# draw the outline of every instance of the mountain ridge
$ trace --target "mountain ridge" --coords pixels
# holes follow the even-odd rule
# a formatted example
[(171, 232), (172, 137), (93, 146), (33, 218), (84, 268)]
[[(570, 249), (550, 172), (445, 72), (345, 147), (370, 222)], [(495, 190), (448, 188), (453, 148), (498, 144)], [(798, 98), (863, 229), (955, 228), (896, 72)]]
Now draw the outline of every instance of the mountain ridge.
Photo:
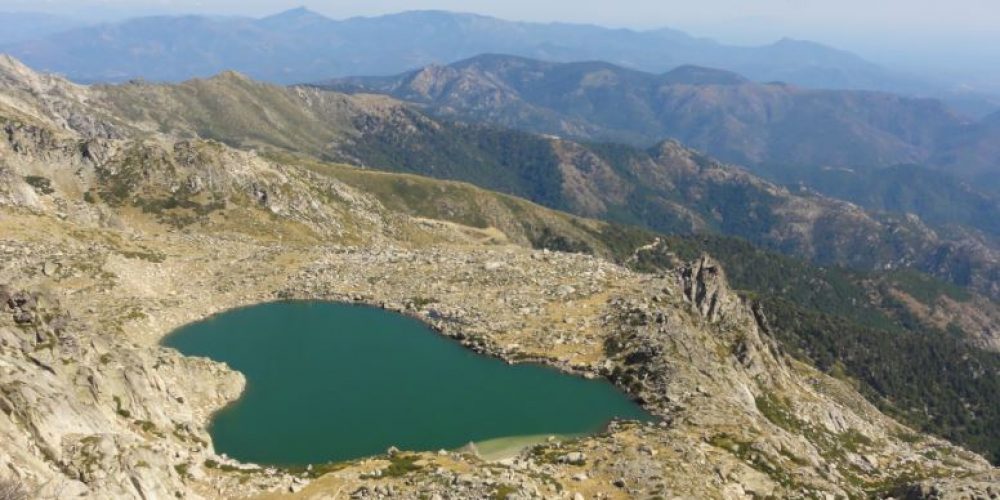
[[(483, 55), (445, 66), (430, 66), (392, 77), (356, 77), (337, 80), (319, 86), (340, 90), (384, 93), (414, 102), (439, 115), (585, 140), (626, 142), (644, 147), (670, 136), (726, 161), (747, 165), (803, 165), (876, 167), (919, 162), (968, 178), (990, 176), (1000, 181), (995, 166), (1000, 159), (989, 151), (997, 130), (988, 118), (980, 123), (950, 111), (941, 101), (871, 91), (815, 90), (783, 84), (761, 84), (742, 79), (736, 74), (701, 68), (715, 79), (672, 81), (667, 74), (648, 73), (604, 63), (555, 63), (502, 55)], [(676, 71), (695, 71), (689, 66)]]
[[(158, 22), (174, 26), (173, 30), (158, 29), (142, 18), (94, 27), (85, 27), (38, 40), (0, 47), (40, 69), (62, 73), (82, 82), (119, 81), (140, 77), (155, 80), (176, 81), (235, 68), (256, 78), (282, 83), (298, 83), (354, 74), (392, 74), (433, 62), (448, 63), (485, 52), (502, 52), (558, 60), (602, 59), (622, 63), (631, 60), (634, 67), (658, 73), (688, 63), (742, 72), (760, 81), (785, 80), (830, 87), (877, 88), (915, 87), (912, 83), (854, 55), (818, 44), (784, 41), (758, 47), (730, 46), (667, 28), (645, 31), (606, 28), (587, 24), (513, 22), (482, 15), (441, 11), (411, 11), (381, 16), (334, 20), (301, 7), (262, 18), (157, 17)], [(217, 64), (190, 48), (196, 39), (216, 47)], [(270, 61), (284, 61), (281, 72), (265, 70)], [(183, 25), (188, 42), (171, 35)], [(142, 52), (149, 61), (125, 57), (130, 52)], [(380, 36), (387, 45), (375, 52)], [(167, 47), (170, 53), (156, 51)]]
[[(667, 233), (713, 232), (742, 237), (764, 247), (807, 258), (824, 265), (841, 265), (863, 269), (913, 267), (964, 286), (972, 286), (989, 296), (1000, 294), (1000, 276), (994, 264), (996, 250), (976, 231), (937, 232), (915, 217), (872, 213), (838, 200), (794, 192), (669, 141), (649, 150), (567, 141), (513, 131), (431, 119), (401, 102), (382, 96), (340, 94), (307, 87), (284, 88), (226, 74), (210, 79), (198, 79), (175, 85), (140, 83), (89, 87), (90, 96), (76, 96), (61, 88), (51, 99), (66, 101), (57, 109), (40, 111), (89, 133), (128, 135), (137, 129), (145, 133), (168, 132), (184, 138), (208, 137), (241, 148), (277, 148), (321, 158), (472, 183), (582, 215), (636, 224)], [(45, 91), (28, 83), (30, 93)], [(27, 75), (27, 83), (43, 77)], [(705, 192), (718, 194), (706, 199)]]
[(694, 65), (683, 65), (672, 69), (662, 75), (665, 82), (677, 84), (706, 84), (733, 85), (747, 83), (749, 80), (735, 72)]

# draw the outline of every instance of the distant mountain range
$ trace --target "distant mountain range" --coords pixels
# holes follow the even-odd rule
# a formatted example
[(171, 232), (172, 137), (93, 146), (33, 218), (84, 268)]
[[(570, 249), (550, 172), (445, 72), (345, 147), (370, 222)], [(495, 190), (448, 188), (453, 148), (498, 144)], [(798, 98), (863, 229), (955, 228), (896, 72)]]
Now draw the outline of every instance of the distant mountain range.
[(120, 81), (138, 77), (161, 81), (177, 81), (233, 69), (255, 78), (278, 83), (300, 83), (347, 75), (389, 75), (434, 63), (449, 63), (484, 53), (504, 53), (555, 61), (602, 60), (641, 70), (659, 72), (687, 64), (721, 68), (742, 74), (756, 81), (783, 81), (807, 87), (893, 90), (898, 91), (932, 91), (926, 83), (887, 70), (853, 54), (810, 42), (786, 39), (760, 47), (731, 46), (669, 29), (637, 31), (576, 24), (511, 22), (485, 16), (437, 11), (416, 11), (378, 17), (335, 20), (302, 8), (264, 18), (188, 16), (136, 18), (119, 23), (78, 28), (56, 34), (41, 33), (38, 40), (7, 42), (1, 49), (39, 70), (57, 72), (79, 82)]
[(434, 65), (392, 77), (355, 77), (326, 82), (323, 87), (344, 91), (384, 93), (422, 106), (434, 114), (584, 140), (625, 142), (642, 147), (667, 138), (673, 138), (723, 160), (748, 165), (875, 167), (912, 163), (931, 165), (969, 179), (985, 178), (988, 185), (1000, 186), (1000, 117), (993, 115), (979, 122), (955, 113), (940, 101), (868, 91), (818, 90), (776, 83), (756, 83), (733, 72), (686, 65), (662, 74), (647, 73), (599, 62), (554, 63), (503, 55), (482, 55), (446, 66)]

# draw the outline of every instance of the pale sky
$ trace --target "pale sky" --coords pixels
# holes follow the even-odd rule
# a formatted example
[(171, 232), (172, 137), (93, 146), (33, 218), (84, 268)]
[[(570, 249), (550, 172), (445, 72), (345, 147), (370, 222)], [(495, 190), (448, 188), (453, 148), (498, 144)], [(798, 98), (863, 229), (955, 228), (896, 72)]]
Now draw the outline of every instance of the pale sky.
[(86, 17), (93, 19), (155, 13), (204, 13), (261, 16), (302, 5), (334, 18), (381, 14), (420, 9), (438, 9), (486, 14), (513, 20), (583, 22), (615, 27), (645, 28), (670, 27), (732, 43), (747, 44), (769, 43), (785, 36), (816, 41), (855, 51), (875, 60), (918, 64), (931, 60), (958, 67), (982, 62), (983, 56), (994, 57), (989, 63), (1000, 63), (1000, 0), (560, 0), (353, 0), (0, 0), (0, 11), (41, 11)]
[(559, 20), (636, 27), (649, 27), (670, 24), (708, 24), (748, 18), (766, 19), (770, 22), (808, 26), (875, 27), (900, 27), (907, 30), (928, 29), (935, 31), (971, 30), (1000, 32), (1000, 4), (995, 0), (654, 0), (506, 0), (502, 1), (470, 0), (198, 0), (0, 0), (0, 9), (15, 10), (76, 11), (95, 8), (120, 10), (227, 13), (259, 16), (302, 5), (334, 17), (370, 15), (419, 9), (438, 9), (484, 13), (511, 19), (542, 21)]

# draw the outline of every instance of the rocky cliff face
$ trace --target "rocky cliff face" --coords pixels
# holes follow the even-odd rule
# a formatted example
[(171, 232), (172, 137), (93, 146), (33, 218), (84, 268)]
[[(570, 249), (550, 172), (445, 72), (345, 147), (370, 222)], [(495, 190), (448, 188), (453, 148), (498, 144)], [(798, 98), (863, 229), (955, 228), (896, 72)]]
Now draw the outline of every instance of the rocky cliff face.
[(14, 473), (31, 486), (34, 498), (63, 498), (88, 494), (118, 497), (167, 498), (186, 490), (179, 457), (192, 458), (212, 456), (206, 427), (210, 413), (239, 395), (243, 385), (242, 376), (205, 360), (183, 358), (174, 352), (137, 349), (126, 340), (99, 332), (60, 307), (56, 299), (47, 294), (33, 293), (6, 288), (0, 295), (7, 295), (0, 321), (0, 351), (3, 355), (0, 376), (0, 405), (4, 414), (0, 426), (5, 445), (0, 460), (5, 471)]
[[(0, 102), (0, 284), (0, 471), (21, 478), (37, 498), (216, 498), (285, 493), (311, 498), (349, 494), (359, 498), (484, 498), (619, 498), (656, 495), (731, 498), (843, 495), (860, 496), (926, 480), (911, 491), (950, 491), (991, 483), (994, 471), (981, 457), (937, 439), (913, 432), (877, 411), (850, 386), (786, 357), (770, 339), (765, 312), (731, 290), (721, 267), (708, 256), (658, 275), (636, 273), (593, 256), (533, 250), (518, 244), (524, 236), (510, 229), (420, 218), (379, 201), (374, 180), (366, 190), (346, 182), (351, 169), (270, 160), (214, 142), (136, 131), (110, 115), (80, 124), (14, 90)], [(615, 423), (596, 436), (544, 443), (495, 463), (458, 452), (403, 452), (300, 472), (238, 463), (216, 454), (206, 428), (211, 413), (239, 396), (242, 376), (210, 360), (185, 358), (156, 344), (171, 329), (221, 310), (278, 298), (314, 298), (366, 303), (415, 315), (472, 349), (509, 360), (542, 362), (583, 376), (609, 378), (662, 420), (652, 424)], [(517, 209), (558, 235), (595, 222), (575, 220), (523, 202)], [(379, 182), (402, 182), (407, 178), (380, 173)], [(450, 186), (422, 179), (447, 195)]]

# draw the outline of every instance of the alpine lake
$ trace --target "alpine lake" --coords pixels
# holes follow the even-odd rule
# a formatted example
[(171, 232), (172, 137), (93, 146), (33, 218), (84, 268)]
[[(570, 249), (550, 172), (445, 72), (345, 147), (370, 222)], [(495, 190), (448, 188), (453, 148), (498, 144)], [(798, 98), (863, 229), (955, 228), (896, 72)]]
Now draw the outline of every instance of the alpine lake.
[(326, 463), (381, 454), (389, 447), (417, 451), (456, 449), (474, 442), (484, 455), (525, 446), (552, 436), (578, 436), (600, 431), (612, 418), (650, 420), (651, 416), (605, 380), (588, 380), (532, 364), (509, 365), (504, 361), (476, 354), (413, 318), (376, 308), (329, 302), (282, 301), (231, 310), (182, 327), (165, 338), (163, 344), (187, 355), (205, 357), (224, 363), (247, 376), (247, 387), (239, 399), (215, 414), (209, 429), (216, 451), (245, 462), (284, 466)]

